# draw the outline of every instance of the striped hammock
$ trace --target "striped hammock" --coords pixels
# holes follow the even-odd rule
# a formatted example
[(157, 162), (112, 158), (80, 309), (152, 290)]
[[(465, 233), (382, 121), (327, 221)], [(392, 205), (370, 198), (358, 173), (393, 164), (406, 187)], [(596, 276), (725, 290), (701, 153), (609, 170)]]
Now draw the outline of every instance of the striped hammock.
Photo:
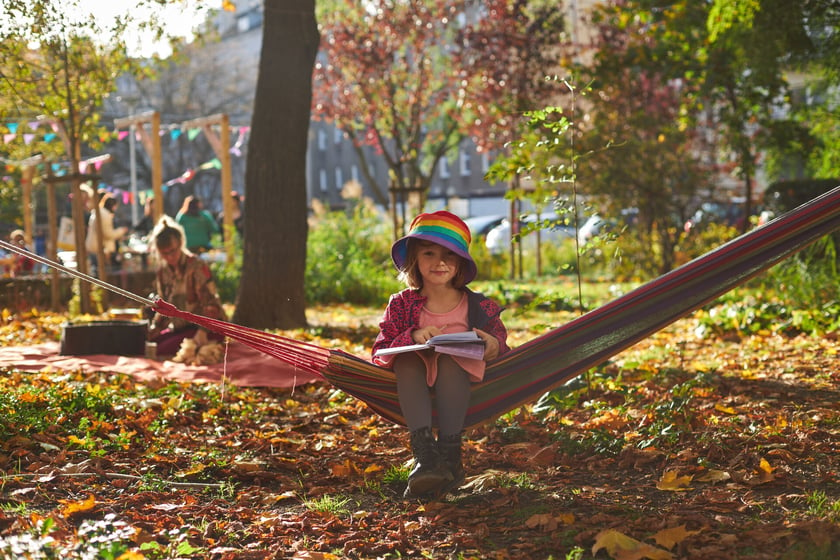
[[(630, 292), (623, 296), (521, 346), (489, 364), (483, 381), (473, 385), (465, 426), (474, 426), (534, 400), (690, 313), (805, 247), (819, 238), (840, 228), (840, 191), (839, 187)], [(394, 373), (341, 350), (330, 350), (311, 344), (245, 327), (184, 312), (162, 300), (157, 300), (153, 309), (167, 316), (182, 318), (246, 344), (283, 362), (281, 375), (294, 375), (297, 370), (312, 373), (364, 402), (379, 415), (398, 424), (404, 424), (398, 401)]]

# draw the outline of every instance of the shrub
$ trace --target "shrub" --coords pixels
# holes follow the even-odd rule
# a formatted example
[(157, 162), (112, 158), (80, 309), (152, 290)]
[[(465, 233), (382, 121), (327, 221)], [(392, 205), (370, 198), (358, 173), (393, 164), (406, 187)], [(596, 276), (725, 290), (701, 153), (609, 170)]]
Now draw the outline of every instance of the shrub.
[(242, 240), (237, 236), (235, 242), (235, 252), (233, 261), (231, 263), (225, 262), (214, 262), (209, 265), (214, 276), (219, 295), (222, 301), (226, 303), (234, 303), (236, 299), (240, 282), (242, 263)]
[(384, 305), (389, 295), (400, 290), (402, 286), (398, 281), (390, 257), (391, 238), (389, 229), (383, 226), (383, 220), (370, 202), (360, 201), (347, 211), (317, 211), (309, 232), (307, 247), (306, 293), (308, 303), (321, 303), (340, 302), (364, 305)]
[(775, 330), (791, 334), (803, 333), (816, 334), (837, 331), (840, 327), (840, 278), (838, 273), (834, 241), (832, 236), (825, 236), (816, 243), (777, 265), (750, 282), (742, 289), (723, 296), (708, 312), (699, 315), (700, 325), (706, 332), (721, 335), (732, 332), (739, 333), (750, 333), (762, 330)]
[(715, 223), (710, 223), (697, 230), (693, 230), (682, 238), (677, 251), (677, 266), (684, 264), (718, 247), (735, 238), (738, 234), (738, 230), (734, 227), (723, 224)]

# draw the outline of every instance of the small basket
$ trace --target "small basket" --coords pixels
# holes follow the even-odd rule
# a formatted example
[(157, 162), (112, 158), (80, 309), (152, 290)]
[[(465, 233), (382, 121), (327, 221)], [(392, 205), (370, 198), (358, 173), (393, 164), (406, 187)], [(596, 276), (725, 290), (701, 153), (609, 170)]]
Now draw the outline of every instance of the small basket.
[(75, 323), (71, 322), (63, 324), (60, 348), (60, 355), (88, 355), (97, 354), (131, 356), (145, 356), (145, 345), (148, 328), (148, 321), (92, 321)]

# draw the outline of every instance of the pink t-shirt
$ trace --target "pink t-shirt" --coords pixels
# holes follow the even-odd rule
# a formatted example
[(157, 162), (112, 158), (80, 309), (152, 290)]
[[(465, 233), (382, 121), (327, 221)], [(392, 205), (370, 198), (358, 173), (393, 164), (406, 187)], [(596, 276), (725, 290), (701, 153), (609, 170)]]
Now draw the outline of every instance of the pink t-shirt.
[[(458, 305), (450, 311), (443, 313), (434, 313), (429, 311), (424, 307), (421, 311), (419, 319), (419, 327), (435, 326), (442, 327), (442, 333), (455, 333), (470, 330), (467, 322), (468, 310), (468, 299), (464, 294)], [(486, 364), (484, 360), (450, 356), (457, 364), (467, 372), (473, 382), (481, 381), (484, 376)], [(427, 351), (417, 352), (426, 365), (427, 371), (427, 385), (433, 386), (436, 380), (438, 368), (438, 360), (441, 354), (437, 352)]]

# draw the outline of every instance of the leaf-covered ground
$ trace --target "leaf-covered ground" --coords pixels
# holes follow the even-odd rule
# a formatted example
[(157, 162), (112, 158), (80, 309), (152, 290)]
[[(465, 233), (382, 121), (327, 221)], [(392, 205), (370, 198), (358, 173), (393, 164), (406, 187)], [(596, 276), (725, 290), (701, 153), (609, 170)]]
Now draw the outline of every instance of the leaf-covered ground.
[[(746, 337), (698, 338), (692, 317), (627, 350), (587, 377), (588, 386), (557, 394), (467, 433), (465, 458), (469, 479), (463, 490), (428, 504), (401, 499), (409, 453), (405, 430), (379, 418), (361, 403), (323, 384), (288, 391), (211, 385), (141, 385), (124, 376), (53, 371), (31, 374), (5, 370), (0, 377), (0, 471), (0, 558), (492, 558), (496, 559), (601, 558), (626, 559), (659, 558), (827, 559), (840, 557), (840, 420), (836, 339), (760, 333)], [(376, 332), (377, 310), (333, 307), (309, 311), (313, 329), (304, 334), (316, 343), (365, 355)], [(62, 316), (5, 316), (0, 334), (4, 345), (55, 338)], [(514, 345), (571, 316), (528, 313), (506, 317)]]

